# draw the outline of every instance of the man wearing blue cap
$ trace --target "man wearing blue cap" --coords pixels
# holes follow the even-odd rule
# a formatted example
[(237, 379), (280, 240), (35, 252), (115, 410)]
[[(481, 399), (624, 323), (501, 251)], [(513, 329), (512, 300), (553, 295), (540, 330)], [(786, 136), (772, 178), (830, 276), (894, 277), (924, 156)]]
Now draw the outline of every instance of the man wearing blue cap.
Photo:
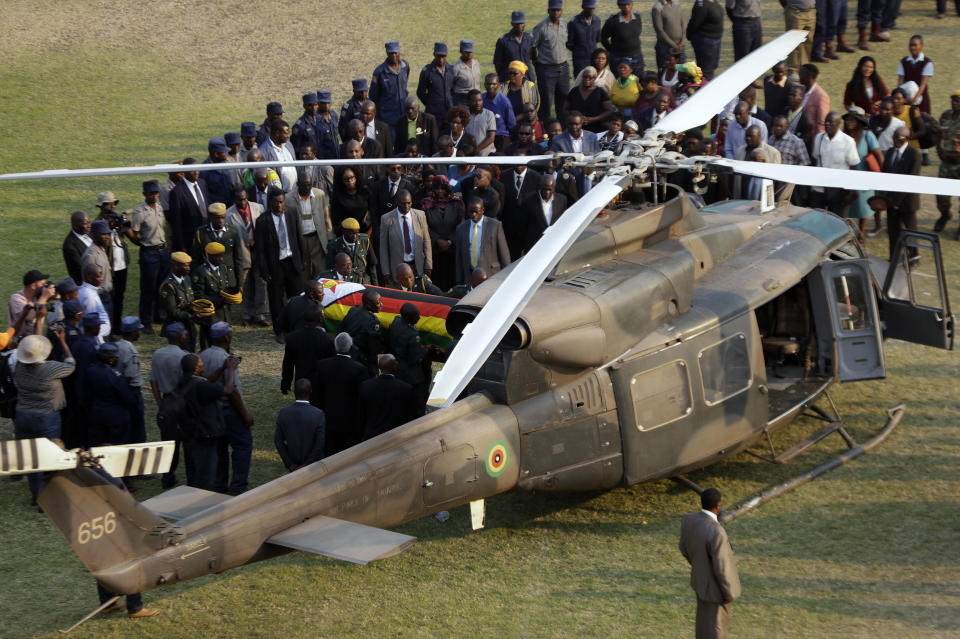
[(159, 193), (160, 189), (158, 180), (147, 180), (142, 183), (142, 192), (145, 200), (133, 211), (129, 236), (140, 248), (139, 264), (140, 270), (140, 291), (139, 314), (148, 322), (143, 332), (153, 334), (152, 323), (160, 321), (159, 306), (159, 287), (168, 274), (170, 256), (166, 246), (163, 211), (159, 203)]
[(567, 21), (562, 18), (562, 0), (548, 0), (548, 17), (537, 24), (533, 31), (533, 59), (535, 64), (540, 97), (539, 118), (545, 121), (551, 117), (551, 109), (555, 103), (556, 117), (561, 118), (566, 97), (570, 90), (570, 71), (567, 59), (566, 43), (568, 39)]
[(91, 236), (95, 242), (85, 251), (82, 260), (82, 268), (92, 265), (99, 266), (102, 270), (103, 276), (97, 290), (106, 313), (112, 319), (113, 315), (112, 311), (113, 307), (112, 293), (113, 289), (113, 276), (112, 231), (107, 221), (98, 219), (91, 224)]
[[(233, 375), (235, 392), (229, 395), (225, 394), (220, 399), (220, 410), (226, 429), (226, 446), (221, 446), (218, 450), (220, 457), (217, 466), (219, 476), (216, 483), (227, 486), (227, 492), (232, 495), (237, 495), (247, 491), (249, 471), (251, 463), (253, 443), (251, 428), (255, 421), (247, 410), (243, 401), (239, 375), (239, 361)], [(229, 359), (238, 357), (231, 355), (232, 329), (228, 322), (220, 321), (211, 325), (209, 331), (211, 346), (198, 354), (203, 364), (203, 375), (210, 382), (222, 381), (222, 376)], [(227, 445), (230, 451), (228, 460), (227, 453)]]
[(573, 73), (576, 77), (583, 68), (591, 64), (591, 54), (599, 46), (601, 27), (601, 20), (594, 15), (597, 4), (596, 0), (583, 0), (581, 6), (583, 10), (568, 22), (568, 38), (565, 46), (571, 51), (573, 60)]
[(242, 123), (240, 132), (241, 140), (241, 147), (239, 151), (239, 158), (241, 162), (247, 161), (247, 154), (254, 149), (259, 149), (256, 140), (257, 126), (255, 122), (249, 121)]
[(425, 106), (425, 111), (435, 117), (444, 129), (447, 111), (453, 106), (452, 96), (454, 76), (451, 66), (447, 64), (448, 48), (444, 42), (436, 42), (433, 51), (434, 57), (433, 61), (422, 68), (419, 78), (417, 90), (417, 96)]
[(360, 113), (363, 102), (368, 99), (369, 87), (367, 80), (364, 78), (357, 78), (352, 81), (352, 96), (343, 106), (340, 111), (339, 118), (339, 132), (340, 136), (344, 141), (346, 138), (346, 126), (351, 120), (360, 119)]
[(318, 141), (318, 133), (317, 114), (319, 110), (319, 102), (316, 93), (308, 93), (302, 96), (302, 101), (304, 112), (297, 120), (291, 130), (291, 136), (290, 141), (297, 152), (305, 145), (312, 145), (316, 149)]
[(381, 119), (387, 122), (396, 122), (403, 116), (405, 100), (408, 94), (407, 88), (410, 70), (409, 65), (406, 61), (401, 59), (399, 41), (392, 40), (385, 43), (386, 60), (375, 68), (370, 85), (369, 97), (376, 103)]
[[(499, 76), (501, 83), (505, 83), (509, 80), (508, 65), (515, 60), (521, 61), (527, 66), (526, 79), (532, 82), (537, 80), (532, 59), (533, 39), (531, 35), (524, 32), (526, 20), (524, 11), (518, 10), (511, 13), (511, 30), (497, 39), (493, 61), (495, 69)], [(475, 89), (480, 90), (479, 86)]]
[[(236, 163), (241, 161), (241, 153), (242, 139), (239, 132), (232, 131), (224, 134), (224, 140), (228, 148), (226, 159), (226, 163)], [(243, 171), (239, 169), (231, 169), (231, 184), (237, 184), (242, 183)]]
[(331, 92), (327, 90), (317, 90), (318, 110), (316, 121), (318, 130), (316, 146), (314, 148), (314, 153), (317, 158), (328, 159), (337, 159), (339, 143), (339, 124), (337, 114), (331, 110)]
[(95, 360), (89, 364), (84, 373), (84, 384), (81, 390), (81, 401), (85, 402), (87, 413), (87, 444), (93, 446), (130, 443), (130, 413), (138, 407), (136, 398), (119, 372), (114, 368), (118, 360), (119, 350), (115, 343), (108, 342), (100, 345)]
[(467, 96), (472, 89), (481, 90), (482, 80), (482, 75), (479, 62), (474, 59), (475, 46), (473, 40), (460, 40), (460, 58), (452, 65), (452, 69), (454, 78), (452, 91), (454, 104), (464, 107), (468, 107)]
[(143, 382), (140, 355), (133, 343), (139, 339), (141, 330), (145, 327), (136, 316), (126, 316), (121, 319), (120, 332), (121, 338), (114, 342), (118, 350), (118, 358), (114, 368), (120, 374), (136, 398), (136, 406), (130, 411), (130, 430), (128, 440), (124, 443), (142, 443), (146, 441), (142, 388)]
[(261, 125), (257, 128), (255, 140), (258, 147), (262, 149), (263, 145), (270, 136), (271, 125), (274, 120), (282, 119), (284, 112), (282, 105), (278, 102), (268, 102), (266, 109), (267, 116)]
[[(212, 170), (205, 172), (204, 177), (211, 200), (207, 202), (208, 205), (214, 202), (230, 203), (230, 186), (239, 181), (234, 170)], [(226, 164), (229, 148), (223, 138), (211, 138), (208, 143), (208, 156), (202, 164)]]

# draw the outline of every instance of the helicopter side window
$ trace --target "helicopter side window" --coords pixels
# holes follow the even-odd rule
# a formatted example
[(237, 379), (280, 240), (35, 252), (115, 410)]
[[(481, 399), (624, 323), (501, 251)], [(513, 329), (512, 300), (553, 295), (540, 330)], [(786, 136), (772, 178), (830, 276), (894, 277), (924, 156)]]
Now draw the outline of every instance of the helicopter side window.
[(833, 277), (833, 283), (835, 306), (839, 314), (839, 320), (842, 330), (849, 331), (861, 330), (870, 326), (865, 295), (866, 288), (861, 276), (856, 273), (846, 273)]
[(631, 390), (637, 427), (641, 431), (650, 430), (674, 421), (689, 414), (692, 409), (692, 402), (689, 377), (686, 362), (677, 360), (637, 374), (631, 380)]
[(704, 394), (704, 400), (707, 405), (714, 405), (749, 388), (752, 376), (745, 334), (739, 333), (702, 350), (698, 356)]

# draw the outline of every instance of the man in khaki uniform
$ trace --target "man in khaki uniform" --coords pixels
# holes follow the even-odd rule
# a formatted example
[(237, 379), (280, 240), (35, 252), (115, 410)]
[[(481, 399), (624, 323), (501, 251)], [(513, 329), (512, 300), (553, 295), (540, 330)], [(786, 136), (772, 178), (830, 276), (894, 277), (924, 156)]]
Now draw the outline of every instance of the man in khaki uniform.
[(697, 639), (726, 638), (729, 624), (731, 602), (742, 593), (734, 555), (725, 530), (718, 520), (721, 509), (721, 493), (716, 489), (710, 488), (701, 493), (701, 511), (684, 515), (682, 519), (679, 549), (691, 566), (691, 586), (697, 597), (697, 605), (695, 635)]

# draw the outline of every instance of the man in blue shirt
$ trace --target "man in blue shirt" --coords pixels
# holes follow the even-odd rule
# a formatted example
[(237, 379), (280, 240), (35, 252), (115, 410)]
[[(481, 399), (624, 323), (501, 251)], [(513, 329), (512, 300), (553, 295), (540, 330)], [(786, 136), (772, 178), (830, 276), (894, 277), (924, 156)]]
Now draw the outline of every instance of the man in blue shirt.
[(493, 73), (486, 75), (484, 84), (486, 91), (483, 95), (483, 107), (493, 113), (496, 119), (495, 147), (498, 152), (502, 152), (509, 139), (510, 134), (516, 126), (516, 119), (510, 99), (499, 92), (500, 83), (497, 74)]

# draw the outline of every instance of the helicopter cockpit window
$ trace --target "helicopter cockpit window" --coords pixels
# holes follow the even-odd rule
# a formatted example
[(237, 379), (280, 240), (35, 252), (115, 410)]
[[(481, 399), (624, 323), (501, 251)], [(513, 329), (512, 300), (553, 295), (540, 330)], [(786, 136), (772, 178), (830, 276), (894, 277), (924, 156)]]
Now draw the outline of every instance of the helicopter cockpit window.
[(631, 380), (631, 392), (633, 400), (635, 416), (638, 430), (645, 431), (664, 425), (689, 414), (692, 409), (692, 403), (689, 378), (686, 363), (680, 359), (637, 374)]
[(838, 313), (841, 329), (845, 331), (852, 331), (861, 330), (870, 326), (870, 318), (867, 312), (866, 289), (863, 278), (858, 273), (848, 273), (833, 277), (833, 290), (835, 303)]
[(710, 405), (718, 403), (749, 388), (752, 377), (750, 362), (745, 335), (740, 333), (702, 350), (698, 355), (703, 387), (705, 404)]

